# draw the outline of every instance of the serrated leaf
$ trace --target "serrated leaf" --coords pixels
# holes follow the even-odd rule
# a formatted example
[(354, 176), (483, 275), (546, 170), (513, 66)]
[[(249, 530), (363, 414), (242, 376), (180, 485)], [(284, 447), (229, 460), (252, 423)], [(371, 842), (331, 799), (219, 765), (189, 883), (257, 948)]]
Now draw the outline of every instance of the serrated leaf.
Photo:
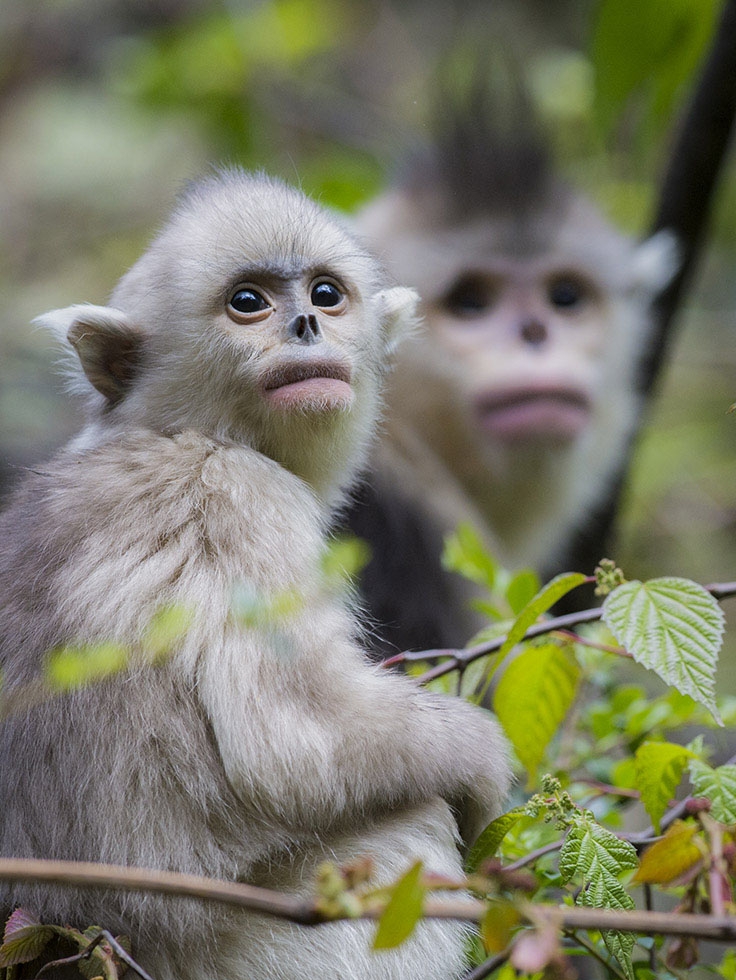
[[(559, 869), (564, 882), (576, 878), (588, 885), (579, 892), (577, 904), (591, 908), (632, 909), (636, 905), (617, 877), (621, 872), (635, 868), (639, 862), (633, 846), (617, 837), (591, 819), (584, 819), (571, 829), (560, 853)], [(604, 930), (601, 934), (607, 947), (620, 963), (628, 979), (634, 978), (631, 954), (635, 941), (633, 935), (612, 930)]]
[[(585, 907), (602, 909), (607, 908), (622, 910), (629, 910), (635, 908), (635, 903), (625, 891), (618, 880), (602, 874), (592, 880), (588, 888), (582, 890), (578, 898), (578, 904)], [(635, 944), (635, 936), (631, 933), (614, 930), (601, 930), (601, 935), (608, 950), (619, 962), (628, 980), (634, 980), (635, 975), (631, 958), (631, 953)]]
[(698, 759), (689, 762), (689, 770), (694, 789), (694, 795), (708, 798), (711, 803), (710, 815), (717, 821), (727, 825), (736, 824), (736, 765), (724, 765), (715, 769)]
[(559, 869), (564, 884), (575, 879), (583, 882), (600, 877), (604, 871), (614, 879), (622, 871), (637, 868), (638, 861), (635, 849), (630, 843), (622, 840), (593, 820), (583, 819), (571, 828), (560, 852)]
[(697, 824), (676, 821), (667, 830), (664, 836), (645, 850), (641, 858), (640, 866), (633, 879), (635, 882), (665, 885), (674, 881), (703, 859), (702, 852), (692, 840), (699, 831)]
[(391, 890), (391, 896), (379, 920), (373, 943), (373, 949), (387, 949), (396, 947), (407, 939), (413, 932), (422, 914), (426, 890), (421, 879), (423, 867), (421, 862), (416, 862), (398, 881)]
[(602, 617), (617, 639), (633, 656), (636, 661), (653, 670), (666, 682), (706, 706), (719, 722), (714, 696), (715, 672), (724, 629), (724, 615), (716, 600), (698, 584), (687, 579), (668, 577), (645, 582), (631, 581), (616, 588), (604, 601)]
[(510, 902), (495, 900), (489, 902), (488, 907), (480, 923), (480, 936), (487, 953), (497, 953), (506, 949), (511, 940), (514, 929), (520, 924), (521, 918), (517, 909)]
[(506, 598), (513, 614), (518, 615), (527, 604), (531, 601), (541, 588), (541, 583), (537, 573), (529, 569), (525, 569), (516, 573), (510, 581), (506, 589)]
[(441, 561), (444, 569), (456, 572), (491, 591), (495, 585), (498, 568), (497, 562), (488, 551), (477, 532), (469, 523), (461, 523), (453, 534), (446, 536)]
[(53, 938), (55, 934), (53, 927), (43, 925), (26, 911), (22, 909), (16, 909), (9, 918), (5, 927), (4, 940), (0, 949), (0, 969), (24, 963), (30, 962), (38, 957)]
[(695, 757), (692, 751), (681, 745), (664, 742), (644, 742), (635, 752), (635, 785), (641, 794), (641, 800), (652, 822), (655, 832), (659, 833), (660, 821), (675, 793), (689, 760)]
[(25, 909), (20, 907), (15, 909), (6, 921), (3, 940), (8, 940), (13, 935), (20, 930), (41, 925), (38, 919)]
[(74, 647), (63, 647), (50, 653), (46, 665), (45, 678), (52, 690), (67, 691), (79, 688), (100, 680), (119, 672), (127, 667), (129, 660), (129, 650), (124, 646), (111, 641), (94, 645)]
[(557, 576), (553, 579), (524, 607), (511, 628), (504, 643), (500, 649), (498, 657), (499, 661), (518, 643), (522, 640), (526, 632), (538, 619), (542, 615), (566, 594), (586, 581), (586, 576), (581, 573), (566, 573)]
[(506, 835), (525, 814), (525, 807), (517, 807), (498, 817), (490, 823), (480, 835), (469, 852), (465, 861), (465, 868), (468, 873), (475, 871), (482, 861), (494, 856), (501, 842)]
[(539, 645), (529, 646), (506, 664), (493, 696), (494, 711), (531, 779), (543, 758), (547, 746), (565, 717), (574, 700), (581, 673), (579, 666), (572, 655), (555, 643), (550, 642)]

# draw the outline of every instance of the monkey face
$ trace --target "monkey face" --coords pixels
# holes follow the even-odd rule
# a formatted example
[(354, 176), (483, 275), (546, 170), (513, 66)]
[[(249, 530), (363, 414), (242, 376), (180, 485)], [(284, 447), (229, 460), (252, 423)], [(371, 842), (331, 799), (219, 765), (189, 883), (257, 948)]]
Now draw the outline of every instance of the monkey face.
[(72, 342), (85, 377), (95, 390), (89, 402), (97, 425), (142, 425), (170, 435), (190, 428), (217, 439), (248, 445), (286, 465), (327, 495), (346, 483), (363, 457), (375, 421), (382, 382), (393, 348), (412, 323), (417, 296), (409, 289), (384, 287), (384, 274), (376, 262), (334, 217), (285, 184), (233, 171), (194, 184), (163, 231), (114, 290), (110, 307), (74, 307), (45, 316), (42, 321)]
[(505, 444), (568, 442), (580, 437), (590, 421), (600, 373), (605, 334), (602, 292), (593, 279), (578, 270), (554, 263), (496, 258), (491, 262), (461, 270), (427, 304), (427, 317), (438, 347), (459, 366), (465, 408), (483, 438)]
[(227, 300), (226, 315), (235, 326), (229, 329), (236, 342), (238, 334), (246, 334), (249, 347), (259, 347), (259, 361), (256, 373), (255, 390), (271, 410), (282, 412), (325, 412), (346, 410), (351, 407), (354, 396), (352, 381), (354, 372), (353, 361), (345, 347), (344, 340), (356, 315), (354, 289), (349, 289), (334, 276), (301, 274), (296, 271), (290, 278), (265, 274), (248, 276), (246, 281), (238, 283)]

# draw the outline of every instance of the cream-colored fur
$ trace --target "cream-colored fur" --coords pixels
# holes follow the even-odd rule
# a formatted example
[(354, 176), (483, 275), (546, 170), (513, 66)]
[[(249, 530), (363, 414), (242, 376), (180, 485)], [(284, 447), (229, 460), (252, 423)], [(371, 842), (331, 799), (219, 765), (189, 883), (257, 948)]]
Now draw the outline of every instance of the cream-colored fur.
[[(602, 497), (624, 451), (640, 409), (634, 378), (636, 360), (648, 327), (651, 299), (667, 284), (678, 264), (673, 236), (663, 232), (639, 246), (616, 231), (581, 197), (569, 196), (556, 212), (555, 225), (538, 231), (542, 246), (523, 245), (530, 227), (495, 215), (450, 220), (442, 207), (439, 187), (433, 197), (428, 187), (426, 199), (398, 189), (386, 192), (359, 214), (355, 225), (396, 277), (419, 291), (427, 328), (402, 346), (387, 392), (387, 427), (373, 464), (383, 484), (394, 484), (405, 497), (413, 498), (445, 532), (463, 520), (474, 523), (507, 568), (551, 569), (563, 554), (573, 532)], [(591, 419), (581, 434), (565, 442), (507, 443), (480, 433), (473, 407), (476, 397), (514, 387), (573, 386), (590, 398)], [(503, 277), (519, 293), (516, 320), (493, 305), (473, 319), (461, 322), (445, 306), (444, 297), (461, 275), (467, 273)], [(571, 314), (544, 306), (544, 281), (560, 273), (582, 277), (591, 293), (584, 306)], [(538, 317), (548, 332), (544, 345), (530, 347), (519, 329), (524, 317)]]
[[(114, 640), (145, 651), (145, 631), (156, 611), (173, 603), (192, 611), (193, 625), (170, 659), (157, 666), (136, 662), (115, 677), (48, 699), (0, 727), (1, 854), (121, 863), (204, 874), (308, 894), (319, 862), (372, 855), (379, 881), (391, 880), (419, 858), (433, 871), (460, 873), (460, 837), (468, 844), (500, 807), (508, 782), (504, 743), (488, 714), (457, 699), (435, 695), (366, 662), (350, 607), (322, 581), (321, 564), (332, 510), (368, 450), (388, 355), (412, 317), (413, 297), (407, 290), (384, 290), (382, 272), (345, 230), (293, 189), (235, 172), (206, 180), (191, 191), (161, 235), (115, 290), (111, 308), (75, 307), (48, 316), (48, 324), (71, 339), (86, 375), (76, 383), (89, 393), (90, 423), (75, 441), (21, 487), (2, 519), (0, 651), (5, 689), (18, 697), (55, 646)], [(450, 980), (463, 970), (464, 929), (456, 923), (427, 923), (398, 951), (373, 954), (368, 924), (350, 922), (307, 931), (274, 919), (188, 900), (2, 884), (0, 905), (21, 904), (46, 921), (103, 926), (132, 936), (135, 957), (158, 980)], [(269, 413), (260, 383), (272, 365), (314, 356), (314, 349), (288, 343), (282, 330), (316, 274), (340, 281), (349, 299), (344, 316), (321, 318), (320, 356), (338, 356), (351, 365), (352, 402), (348, 408)], [(276, 310), (266, 325), (235, 328), (223, 311), (231, 287), (266, 266), (287, 277), (273, 291)], [(245, 626), (233, 610), (233, 596), (243, 589), (266, 605), (290, 595), (291, 612)]]

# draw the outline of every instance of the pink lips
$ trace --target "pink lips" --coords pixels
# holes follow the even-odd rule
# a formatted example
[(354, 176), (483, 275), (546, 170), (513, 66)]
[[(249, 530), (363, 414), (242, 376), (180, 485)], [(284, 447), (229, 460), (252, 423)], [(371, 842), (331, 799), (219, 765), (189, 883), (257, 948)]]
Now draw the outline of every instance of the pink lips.
[(265, 397), (272, 406), (281, 409), (324, 410), (343, 409), (349, 407), (352, 401), (351, 374), (349, 367), (338, 361), (324, 360), (311, 363), (286, 364), (275, 369), (268, 373), (263, 380), (262, 385)]
[(537, 441), (569, 441), (580, 433), (588, 421), (591, 408), (589, 398), (577, 389), (560, 387), (556, 388), (542, 388), (529, 387), (510, 389), (504, 392), (482, 395), (475, 402), (475, 411), (481, 428), (490, 436), (506, 442)]

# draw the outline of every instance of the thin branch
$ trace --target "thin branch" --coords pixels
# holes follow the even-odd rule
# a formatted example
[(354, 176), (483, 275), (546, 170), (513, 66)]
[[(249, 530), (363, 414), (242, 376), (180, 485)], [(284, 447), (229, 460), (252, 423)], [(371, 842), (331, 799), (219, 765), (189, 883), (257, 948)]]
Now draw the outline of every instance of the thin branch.
[(611, 958), (604, 956), (594, 944), (588, 941), (573, 930), (567, 930), (565, 934), (588, 953), (592, 957), (600, 962), (608, 971), (621, 980), (626, 980), (626, 978), (617, 967)]
[(221, 902), (280, 917), (294, 922), (310, 925), (323, 921), (324, 917), (316, 909), (313, 903), (282, 893), (238, 882), (231, 882), (166, 871), (82, 862), (5, 858), (0, 858), (0, 880), (13, 881), (37, 881), (63, 885), (93, 888), (116, 888), (127, 891), (141, 891), (190, 897)]
[(542, 856), (560, 849), (564, 842), (564, 837), (559, 840), (549, 843), (533, 851), (514, 862), (503, 867), (504, 872), (514, 871), (525, 867), (533, 863)]
[(112, 935), (106, 930), (101, 930), (100, 936), (109, 944), (119, 959), (142, 978), (142, 980), (152, 980), (149, 974), (135, 961)]
[[(390, 666), (406, 662), (429, 660), (444, 657), (449, 658), (425, 672), (419, 678), (420, 682), (425, 683), (456, 670), (463, 670), (473, 661), (481, 657), (498, 651), (503, 645), (506, 639), (506, 634), (485, 643), (461, 650), (457, 649), (428, 650), (424, 651), (406, 651), (391, 658), (383, 664)], [(597, 607), (548, 619), (534, 625), (525, 634), (522, 640), (527, 640), (558, 631), (565, 631), (570, 627), (600, 620), (602, 613), (601, 607)], [(736, 581), (726, 583), (714, 583), (702, 587), (718, 600), (736, 596)]]
[[(40, 881), (66, 886), (131, 890), (159, 893), (216, 901), (312, 926), (334, 921), (336, 917), (323, 915), (314, 902), (243, 883), (224, 881), (177, 873), (98, 864), (28, 859), (0, 858), (0, 880), (25, 881)], [(736, 916), (722, 916), (638, 911), (622, 911), (537, 904), (526, 904), (519, 909), (523, 919), (533, 924), (548, 923), (562, 931), (579, 929), (600, 931), (610, 929), (645, 934), (692, 936), (719, 942), (736, 942)], [(486, 903), (473, 899), (428, 899), (424, 911), (425, 918), (479, 922), (487, 911)], [(382, 908), (376, 907), (364, 911), (361, 918), (375, 919), (381, 916)]]
[(508, 949), (489, 958), (466, 974), (461, 980), (484, 980), (492, 973), (506, 962), (512, 951)]
[[(614, 930), (649, 935), (671, 935), (688, 936), (720, 942), (733, 942), (736, 938), (736, 916), (722, 916), (638, 911), (624, 911), (560, 906), (533, 905), (529, 909), (529, 920), (548, 922), (562, 930)], [(525, 918), (527, 913), (522, 910)]]

